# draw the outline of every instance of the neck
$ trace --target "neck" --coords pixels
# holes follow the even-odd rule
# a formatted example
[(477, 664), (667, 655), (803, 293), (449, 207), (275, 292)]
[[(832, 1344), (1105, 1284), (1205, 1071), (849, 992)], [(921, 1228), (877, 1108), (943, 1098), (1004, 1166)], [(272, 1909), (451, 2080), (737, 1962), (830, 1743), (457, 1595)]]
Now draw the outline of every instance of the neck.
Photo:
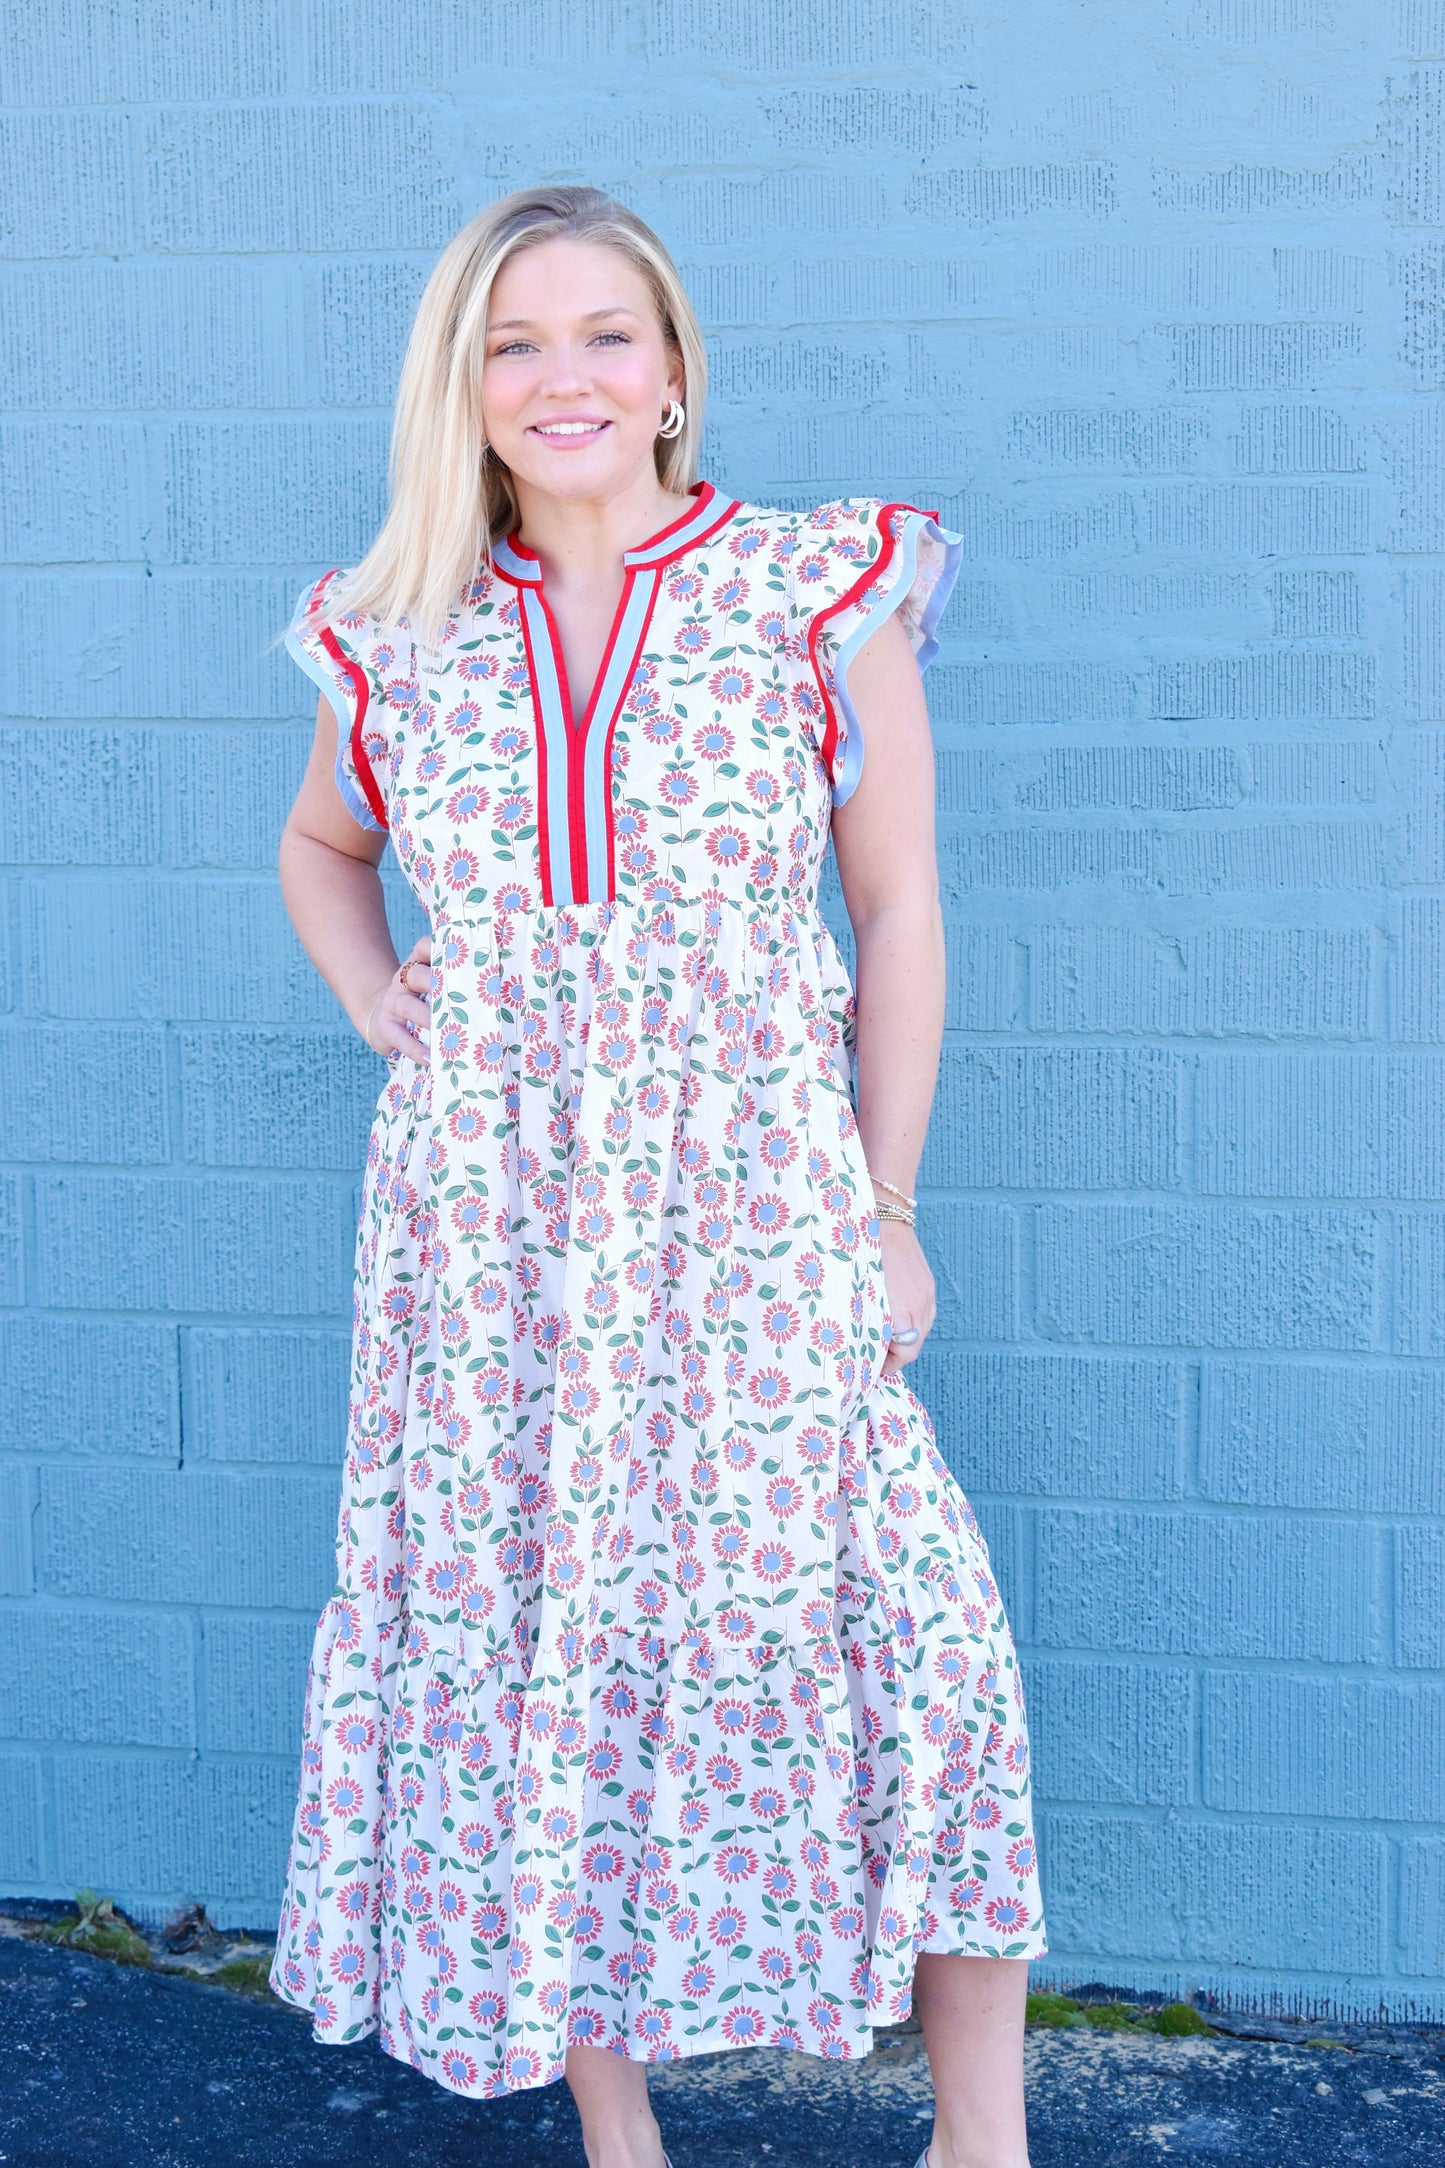
[(562, 499), (514, 477), (521, 541), (538, 555), (544, 573), (563, 585), (573, 580), (592, 582), (618, 570), (624, 553), (639, 545), (680, 517), (692, 500), (666, 491), (650, 468), (607, 496)]

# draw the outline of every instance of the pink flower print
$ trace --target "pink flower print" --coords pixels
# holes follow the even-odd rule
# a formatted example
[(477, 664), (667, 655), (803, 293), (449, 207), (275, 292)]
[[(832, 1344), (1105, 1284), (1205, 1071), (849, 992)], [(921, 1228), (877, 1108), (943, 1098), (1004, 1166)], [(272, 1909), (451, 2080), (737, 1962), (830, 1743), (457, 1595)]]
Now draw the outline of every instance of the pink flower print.
[(747, 670), (736, 664), (728, 664), (713, 672), (709, 680), (709, 689), (715, 699), (724, 704), (735, 704), (750, 697), (753, 690), (753, 678)]
[(746, 1915), (735, 1905), (730, 1904), (717, 1910), (708, 1921), (709, 1937), (720, 1946), (726, 1948), (737, 1942), (745, 1931), (747, 1924)]
[(691, 2000), (704, 2000), (710, 1995), (715, 1984), (716, 1975), (712, 1967), (702, 1962), (695, 1962), (685, 1969), (682, 1976), (683, 1993)]
[(1000, 1934), (1015, 1935), (1022, 1932), (1029, 1923), (1029, 1912), (1020, 1900), (1006, 1896), (1001, 1896), (990, 1901), (984, 1908), (984, 1917), (990, 1927)]
[(794, 1554), (785, 1546), (775, 1541), (768, 1541), (754, 1548), (751, 1558), (752, 1568), (760, 1579), (769, 1584), (775, 1584), (791, 1577), (795, 1571), (796, 1565)]

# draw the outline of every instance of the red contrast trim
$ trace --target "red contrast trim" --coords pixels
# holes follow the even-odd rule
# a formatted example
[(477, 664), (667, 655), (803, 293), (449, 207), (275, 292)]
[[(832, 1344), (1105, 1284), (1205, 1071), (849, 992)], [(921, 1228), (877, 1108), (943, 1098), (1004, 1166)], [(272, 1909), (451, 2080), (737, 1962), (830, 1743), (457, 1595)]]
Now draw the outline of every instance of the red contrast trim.
[(386, 807), (365, 753), (363, 738), (364, 724), (369, 698), (369, 687), (366, 671), (351, 658), (346, 656), (329, 626), (322, 626), (318, 632), (320, 642), (331, 659), (350, 681), (355, 697), (355, 711), (350, 736), (354, 765), (367, 803), (383, 830), (388, 829)]
[(537, 675), (531, 641), (527, 610), (520, 601), (515, 605), (520, 622), (531, 691), (537, 773), (536, 801), (538, 824), (539, 869), (543, 905), (551, 907), (554, 901), (551, 876), (552, 843), (548, 815), (546, 731), (543, 723), (537, 689)]
[(893, 502), (880, 506), (876, 518), (883, 545), (879, 554), (854, 583), (839, 599), (813, 617), (807, 637), (808, 653), (823, 704), (824, 728), (820, 752), (826, 772), (831, 779), (839, 732), (839, 723), (835, 704), (824, 678), (817, 651), (819, 637), (827, 624), (858, 601), (881, 577), (894, 556), (899, 543), (889, 515), (912, 512), (937, 521), (937, 513), (903, 503)]
[[(604, 808), (606, 827), (606, 856), (608, 897), (613, 900), (617, 895), (615, 859), (615, 815), (612, 786), (612, 751), (616, 727), (631, 690), (638, 659), (643, 652), (661, 588), (661, 577), (654, 577), (652, 589), (642, 621), (629, 670), (608, 723), (602, 762)], [(617, 626), (622, 622), (623, 612), (619, 612)], [(599, 673), (598, 686), (603, 681)]]

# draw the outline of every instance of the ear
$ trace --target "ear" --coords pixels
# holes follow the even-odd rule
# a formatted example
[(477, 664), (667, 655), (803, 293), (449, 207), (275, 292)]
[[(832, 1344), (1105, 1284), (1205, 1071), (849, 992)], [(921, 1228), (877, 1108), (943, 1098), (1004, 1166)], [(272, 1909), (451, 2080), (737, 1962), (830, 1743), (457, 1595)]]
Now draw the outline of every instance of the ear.
[(685, 373), (681, 354), (669, 351), (668, 360), (668, 372), (666, 382), (667, 396), (686, 405)]

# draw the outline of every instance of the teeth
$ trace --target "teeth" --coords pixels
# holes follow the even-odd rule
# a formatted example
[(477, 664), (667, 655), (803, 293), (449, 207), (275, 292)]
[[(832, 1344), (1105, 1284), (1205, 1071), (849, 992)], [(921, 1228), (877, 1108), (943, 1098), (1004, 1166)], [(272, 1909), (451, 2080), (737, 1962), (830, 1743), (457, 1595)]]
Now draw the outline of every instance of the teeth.
[(569, 422), (549, 425), (537, 425), (539, 433), (550, 435), (575, 435), (594, 432), (605, 424), (598, 422)]

